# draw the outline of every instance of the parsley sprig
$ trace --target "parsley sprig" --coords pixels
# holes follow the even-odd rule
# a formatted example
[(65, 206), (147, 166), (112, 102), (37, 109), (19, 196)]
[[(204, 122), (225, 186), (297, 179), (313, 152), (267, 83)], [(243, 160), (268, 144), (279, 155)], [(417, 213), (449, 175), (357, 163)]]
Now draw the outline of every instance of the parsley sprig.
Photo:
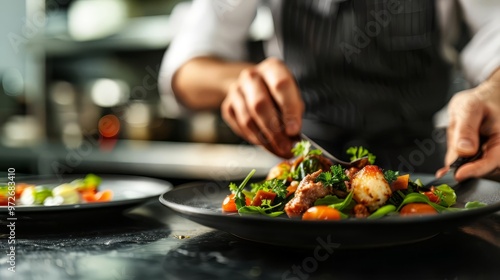
[(288, 192), (287, 190), (287, 186), (285, 185), (284, 180), (272, 179), (271, 180), (267, 180), (259, 183), (252, 183), (251, 186), (251, 193), (255, 193), (260, 190), (271, 192), (275, 193), (277, 196), (284, 199), (286, 196)]
[(303, 140), (301, 141), (296, 143), (294, 147), (292, 148), (292, 152), (296, 158), (297, 157), (301, 156), (305, 157), (309, 155), (320, 155), (321, 153), (321, 151), (317, 149), (311, 149), (311, 143), (308, 141)]
[(396, 181), (398, 176), (399, 176), (399, 171), (387, 170), (384, 171), (384, 176), (387, 182), (390, 184), (395, 181)]
[(345, 186), (344, 182), (349, 180), (348, 176), (345, 174), (344, 170), (341, 165), (334, 165), (330, 167), (330, 171), (324, 172), (323, 172), (317, 177), (316, 182), (322, 182), (325, 187), (330, 186), (336, 187), (340, 189), (345, 191)]
[(368, 161), (370, 164), (374, 164), (375, 162), (376, 156), (368, 151), (367, 149), (361, 146), (357, 146), (359, 147), (351, 147), (347, 149), (346, 153), (349, 155), (351, 155), (350, 160), (353, 161), (364, 157), (368, 157)]

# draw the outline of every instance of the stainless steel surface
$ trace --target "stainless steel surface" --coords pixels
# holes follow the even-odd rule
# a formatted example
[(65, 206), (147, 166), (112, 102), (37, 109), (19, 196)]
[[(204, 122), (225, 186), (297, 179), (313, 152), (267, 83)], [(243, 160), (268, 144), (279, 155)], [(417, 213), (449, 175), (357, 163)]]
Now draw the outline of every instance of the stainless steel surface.
[(325, 149), (315, 142), (310, 138), (303, 133), (301, 133), (301, 138), (306, 141), (310, 142), (311, 145), (315, 147), (322, 152), (322, 155), (328, 158), (335, 164), (339, 164), (347, 168), (352, 167), (361, 167), (367, 164), (368, 159), (367, 157), (363, 157), (353, 161), (349, 162), (344, 161), (339, 159), (330, 153)]
[(255, 175), (265, 177), (272, 167), (283, 160), (260, 147), (246, 144), (222, 144), (190, 143), (155, 141), (121, 140), (109, 146), (105, 143), (99, 143), (96, 139), (87, 138), (78, 149), (68, 149), (61, 145), (42, 145), (31, 148), (9, 148), (0, 146), (0, 158), (4, 159), (0, 165), (5, 169), (13, 167), (20, 172), (45, 175), (50, 174), (59, 174), (63, 175), (91, 173), (149, 176), (159, 178), (182, 178), (192, 180), (211, 180), (226, 181), (243, 178), (253, 169), (257, 171)]

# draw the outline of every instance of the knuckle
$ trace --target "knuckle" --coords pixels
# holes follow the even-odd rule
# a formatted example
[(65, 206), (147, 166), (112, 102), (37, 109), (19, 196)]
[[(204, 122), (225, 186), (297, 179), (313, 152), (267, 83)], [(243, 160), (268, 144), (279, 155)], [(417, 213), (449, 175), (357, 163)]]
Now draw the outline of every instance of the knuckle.
[(239, 125), (246, 131), (247, 131), (251, 130), (253, 123), (253, 121), (251, 117), (247, 116), (242, 116), (239, 121)]
[(464, 112), (469, 113), (475, 113), (479, 110), (481, 109), (481, 105), (482, 105), (481, 101), (475, 96), (471, 95), (470, 97), (465, 99), (461, 108)]
[(480, 99), (475, 95), (468, 92), (461, 92), (453, 97), (450, 101), (450, 111), (454, 114), (467, 114), (474, 113), (481, 109), (482, 103)]
[(280, 92), (285, 91), (285, 90), (290, 88), (293, 84), (293, 80), (288, 77), (284, 76), (281, 76), (271, 81), (270, 85), (269, 86), (271, 91), (276, 92)]
[(258, 115), (262, 115), (262, 114), (266, 113), (268, 107), (268, 103), (266, 98), (261, 97), (257, 97), (253, 102), (254, 103), (250, 106), (250, 110), (254, 113)]

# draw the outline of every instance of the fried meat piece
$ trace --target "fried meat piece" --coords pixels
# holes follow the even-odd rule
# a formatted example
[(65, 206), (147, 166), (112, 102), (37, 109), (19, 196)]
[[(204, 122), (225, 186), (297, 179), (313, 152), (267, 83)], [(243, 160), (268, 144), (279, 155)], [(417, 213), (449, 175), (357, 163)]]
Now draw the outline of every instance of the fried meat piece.
[(362, 204), (358, 204), (353, 208), (353, 212), (356, 218), (364, 218), (369, 216), (370, 214), (366, 206)]
[(319, 170), (311, 174), (309, 174), (303, 178), (298, 187), (293, 198), (287, 203), (285, 207), (285, 211), (290, 218), (295, 217), (299, 217), (309, 208), (313, 206), (316, 200), (332, 193), (332, 186), (326, 187), (320, 182), (316, 182), (316, 178), (321, 174), (322, 170)]

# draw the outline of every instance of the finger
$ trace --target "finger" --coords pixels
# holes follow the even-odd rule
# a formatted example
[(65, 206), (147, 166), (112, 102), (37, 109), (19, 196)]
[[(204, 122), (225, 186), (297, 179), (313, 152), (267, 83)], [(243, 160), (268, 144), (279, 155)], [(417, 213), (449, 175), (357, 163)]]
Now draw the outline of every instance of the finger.
[(491, 172), (497, 168), (494, 166), (492, 161), (487, 159), (479, 159), (479, 160), (465, 164), (459, 168), (455, 174), (456, 181), (461, 181), (470, 178), (478, 178), (483, 176)]
[(458, 169), (455, 175), (456, 179), (460, 181), (469, 178), (476, 178), (485, 176), (500, 168), (500, 163), (498, 159), (500, 158), (500, 141), (494, 141), (499, 138), (492, 139), (486, 143), (484, 152), (482, 157), (476, 161), (465, 164)]
[(455, 142), (453, 138), (454, 132), (454, 125), (450, 124), (447, 129), (447, 148), (445, 156), (445, 167), (447, 167), (453, 163), (458, 157), (458, 155), (456, 152), (455, 146)]
[(252, 119), (256, 124), (259, 130), (262, 134), (261, 141), (268, 141), (274, 150), (280, 155), (288, 155), (292, 145), (290, 140), (284, 132), (279, 114), (270, 95), (266, 85), (261, 77), (257, 72), (249, 71), (244, 71), (241, 75), (241, 81), (240, 83), (247, 108)]
[(251, 119), (250, 115), (247, 110), (243, 97), (237, 85), (230, 90), (230, 92), (223, 102), (221, 106), (221, 115), (224, 120), (233, 131), (239, 136), (253, 144), (260, 145), (262, 144), (257, 137), (258, 131), (257, 127)]
[(477, 96), (468, 92), (462, 92), (453, 98), (450, 109), (451, 110), (450, 121), (450, 127), (452, 127), (452, 140), (453, 142), (451, 146), (458, 156), (471, 156), (475, 154), (479, 148), (479, 135), (481, 123), (483, 119), (485, 109), (483, 104)]
[(293, 76), (286, 66), (279, 60), (275, 58), (269, 58), (258, 66), (258, 70), (263, 78), (274, 101), (281, 115), (281, 118), (285, 126), (285, 131), (288, 136), (294, 136), (299, 134), (302, 126), (302, 117), (304, 110), (304, 104), (298, 88)]
[(440, 169), (436, 171), (435, 176), (438, 178), (442, 177), (449, 169), (449, 168), (447, 165), (446, 167), (440, 168)]

